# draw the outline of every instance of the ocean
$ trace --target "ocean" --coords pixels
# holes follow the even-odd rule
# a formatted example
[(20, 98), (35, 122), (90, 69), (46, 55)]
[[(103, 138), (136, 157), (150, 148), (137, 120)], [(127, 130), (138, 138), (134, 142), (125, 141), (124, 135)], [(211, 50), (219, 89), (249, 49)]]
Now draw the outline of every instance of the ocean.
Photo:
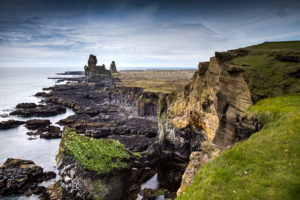
[[(13, 110), (18, 103), (27, 102), (33, 102), (37, 103), (42, 99), (32, 96), (37, 92), (42, 91), (42, 88), (51, 86), (55, 84), (55, 80), (48, 79), (48, 77), (58, 77), (57, 72), (71, 71), (67, 68), (19, 68), (0, 68), (0, 114), (6, 114)], [(33, 161), (38, 165), (44, 168), (44, 171), (54, 171), (57, 173), (55, 157), (57, 153), (60, 139), (54, 139), (48, 140), (44, 139), (28, 140), (29, 136), (26, 135), (27, 130), (23, 124), (17, 128), (5, 130), (0, 130), (0, 166), (8, 158), (19, 158)], [(73, 114), (72, 109), (67, 109), (67, 112), (53, 117), (44, 117), (51, 120), (52, 124), (53, 124), (66, 117)], [(39, 119), (43, 117), (31, 117), (27, 118), (12, 116), (4, 118), (0, 116), (0, 121), (12, 119), (26, 120), (31, 119)], [(22, 196), (15, 196), (3, 198), (7, 200), (18, 199), (35, 199), (39, 198), (35, 195), (28, 197)], [(41, 184), (46, 186), (50, 184), (53, 180)]]
[[(47, 78), (49, 77), (60, 77), (55, 73), (60, 73), (66, 71), (76, 71), (83, 70), (76, 68), (72, 69), (68, 68), (60, 68), (56, 67), (50, 68), (0, 68), (0, 115), (7, 114), (13, 110), (18, 103), (27, 102), (31, 102), (38, 103), (41, 99), (34, 96), (37, 92), (41, 92), (44, 87), (49, 87), (55, 84), (55, 80)], [(48, 140), (44, 139), (28, 140), (29, 136), (25, 133), (29, 131), (22, 125), (17, 128), (6, 130), (0, 130), (0, 166), (4, 163), (7, 158), (16, 158), (34, 161), (34, 163), (44, 168), (44, 171), (54, 171), (57, 173), (55, 157), (58, 151), (60, 139), (54, 139)], [(12, 119), (21, 120), (25, 121), (29, 119), (38, 119), (45, 118), (50, 120), (54, 124), (60, 120), (65, 118), (73, 114), (72, 109), (67, 109), (66, 113), (51, 117), (26, 117), (28, 118), (14, 116), (4, 117), (0, 117), (0, 121)], [(154, 189), (158, 188), (157, 174), (141, 185), (141, 188), (150, 188)], [(1, 199), (6, 200), (17, 200), (24, 199), (29, 200), (38, 199), (38, 196), (34, 195), (27, 197), (21, 195), (16, 196), (12, 196)], [(124, 68), (120, 70), (145, 70), (148, 68)], [(162, 70), (182, 70), (187, 68), (165, 68)], [(54, 181), (52, 180), (42, 183), (41, 185), (47, 186)], [(139, 195), (137, 200), (141, 199), (142, 195)], [(58, 84), (65, 84), (63, 82)], [(58, 180), (58, 174), (56, 178)]]

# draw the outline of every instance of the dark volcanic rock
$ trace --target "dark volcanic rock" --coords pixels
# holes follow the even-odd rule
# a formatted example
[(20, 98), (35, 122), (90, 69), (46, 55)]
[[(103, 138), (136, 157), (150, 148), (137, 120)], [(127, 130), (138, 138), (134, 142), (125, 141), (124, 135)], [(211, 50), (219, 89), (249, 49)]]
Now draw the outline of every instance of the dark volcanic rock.
[(50, 120), (36, 119), (32, 119), (34, 120), (28, 120), (26, 123), (26, 128), (27, 128), (31, 130), (39, 129), (44, 128), (50, 125), (51, 124)]
[(17, 105), (16, 108), (19, 109), (32, 109), (37, 107), (38, 106), (34, 103), (21, 103)]
[(117, 69), (116, 66), (115, 61), (112, 61), (111, 65), (110, 66), (110, 72), (113, 73), (117, 73)]
[(55, 181), (55, 182), (48, 187), (47, 187), (46, 191), (41, 194), (39, 198), (39, 199), (44, 200), (62, 200), (62, 189), (60, 183), (60, 181)]
[[(144, 158), (140, 156), (136, 156), (118, 144), (118, 149), (124, 152), (122, 153), (118, 150), (119, 154), (113, 154), (105, 148), (110, 149), (111, 148), (105, 145), (115, 145), (115, 143), (110, 143), (111, 140), (99, 139), (93, 139), (87, 140), (86, 136), (79, 136), (70, 129), (65, 129), (61, 140), (59, 153), (57, 159), (60, 178), (60, 183), (62, 190), (63, 199), (101, 199), (105, 200), (118, 199), (137, 199), (132, 197), (138, 192), (140, 184), (156, 172), (156, 169), (153, 170), (145, 164)], [(97, 161), (98, 167), (107, 166), (105, 172), (101, 171), (96, 171), (93, 169), (85, 169), (89, 166), (83, 166), (82, 162), (87, 155), (89, 160), (93, 160), (99, 156), (95, 151), (103, 146), (102, 145), (106, 146), (100, 155), (104, 158), (108, 158), (102, 160), (101, 163)], [(94, 148), (90, 150), (90, 154), (82, 156), (83, 160), (76, 160), (73, 155), (74, 150), (78, 153), (82, 153), (80, 149), (74, 149), (70, 151), (68, 150), (71, 144), (75, 145), (82, 142), (84, 142), (87, 146), (92, 145)], [(113, 162), (108, 159), (116, 160), (114, 165), (108, 165), (104, 162)], [(129, 154), (126, 159), (118, 156), (124, 153)], [(101, 146), (97, 147), (94, 145), (99, 145), (98, 141), (107, 142), (107, 143), (101, 143)], [(125, 165), (121, 164), (122, 162), (127, 164)], [(76, 144), (72, 143), (76, 141)]]
[(37, 185), (37, 183), (49, 180), (55, 177), (57, 175), (53, 172), (48, 172), (44, 173), (42, 167), (36, 166), (34, 162), (27, 160), (14, 159), (9, 158), (5, 162), (0, 168), (0, 197), (3, 197), (14, 194), (21, 194), (26, 193), (26, 195), (37, 194), (41, 193), (46, 189)]
[(61, 131), (59, 127), (53, 126), (49, 126), (41, 130), (38, 130), (38, 132), (40, 136), (40, 138), (51, 139), (61, 138), (62, 131)]
[(86, 66), (84, 67), (85, 73), (85, 75), (89, 78), (96, 76), (107, 75), (111, 75), (111, 73), (108, 69), (107, 71), (104, 64), (101, 66), (97, 66), (96, 63), (97, 65), (97, 60), (96, 56), (95, 56), (91, 54), (89, 57), (88, 62), (88, 66)]
[[(151, 200), (162, 199), (162, 200), (167, 198), (168, 199), (174, 199), (176, 197), (176, 193), (171, 193), (166, 189), (154, 189), (146, 188), (144, 189), (140, 192), (143, 197), (142, 200)], [(162, 197), (160, 198), (157, 197)]]
[(107, 137), (109, 138), (107, 139), (112, 139), (117, 140), (121, 143), (128, 149), (131, 151), (136, 152), (142, 152), (146, 150), (153, 142), (153, 139), (151, 139), (145, 136), (141, 135), (112, 135)]
[(2, 129), (6, 129), (15, 128), (19, 126), (20, 125), (26, 123), (23, 121), (13, 120), (10, 120), (6, 121), (1, 121), (0, 124), (0, 130)]
[(58, 75), (84, 75), (84, 71), (66, 71), (63, 73), (55, 73)]
[(63, 106), (50, 104), (44, 105), (37, 105), (33, 103), (21, 103), (23, 104), (18, 104), (16, 107), (17, 109), (9, 114), (11, 115), (15, 115), (27, 117), (32, 116), (52, 116), (66, 112), (66, 108)]

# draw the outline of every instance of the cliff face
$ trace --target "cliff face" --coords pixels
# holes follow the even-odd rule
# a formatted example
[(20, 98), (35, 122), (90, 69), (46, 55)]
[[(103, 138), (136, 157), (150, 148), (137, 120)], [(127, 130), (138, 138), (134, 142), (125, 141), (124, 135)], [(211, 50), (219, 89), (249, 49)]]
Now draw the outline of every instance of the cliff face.
[[(267, 43), (240, 49), (225, 52), (216, 52), (215, 57), (211, 58), (210, 62), (200, 63), (197, 71), (190, 82), (175, 93), (169, 95), (164, 97), (159, 100), (159, 128), (158, 141), (164, 154), (171, 155), (176, 159), (183, 159), (187, 160), (190, 156), (190, 162), (185, 172), (178, 195), (185, 189), (188, 185), (192, 183), (193, 177), (201, 166), (212, 159), (214, 155), (218, 155), (219, 150), (224, 150), (232, 146), (235, 142), (246, 139), (253, 133), (261, 129), (262, 124), (258, 122), (258, 117), (254, 114), (248, 114), (249, 107), (261, 99), (271, 97), (300, 92), (300, 80), (297, 78), (300, 70), (298, 42)], [(214, 150), (208, 151), (203, 145), (207, 143), (215, 145)]]
[(232, 145), (235, 141), (246, 138), (258, 128), (254, 118), (253, 121), (245, 120), (246, 116), (245, 113), (250, 105), (252, 105), (251, 94), (248, 85), (243, 76), (243, 71), (237, 66), (224, 59), (218, 52), (215, 57), (211, 58), (210, 62), (203, 63), (199, 63), (198, 70), (194, 75), (190, 83), (176, 93), (160, 99), (159, 116), (159, 134), (158, 138), (163, 146), (163, 150), (174, 153), (176, 155), (188, 159), (191, 152), (201, 150), (201, 142), (208, 140), (212, 141), (217, 144), (219, 148), (223, 149)]

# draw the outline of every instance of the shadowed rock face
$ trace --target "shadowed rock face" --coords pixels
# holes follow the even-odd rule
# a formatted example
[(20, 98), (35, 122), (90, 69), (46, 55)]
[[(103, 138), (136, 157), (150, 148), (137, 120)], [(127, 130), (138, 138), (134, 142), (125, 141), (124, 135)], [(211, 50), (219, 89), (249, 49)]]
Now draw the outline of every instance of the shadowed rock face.
[[(234, 144), (237, 140), (245, 139), (258, 130), (259, 126), (255, 117), (249, 118), (246, 114), (247, 109), (252, 105), (251, 94), (248, 85), (243, 76), (243, 71), (237, 66), (228, 61), (234, 58), (222, 53), (216, 53), (216, 57), (211, 58), (210, 63), (200, 63), (198, 71), (194, 75), (191, 82), (175, 94), (173, 94), (161, 99), (159, 111), (159, 133), (158, 138), (161, 143), (164, 150), (169, 153), (171, 152), (180, 157), (187, 159), (193, 151), (197, 151), (201, 150), (201, 142), (209, 140), (217, 144), (219, 148), (223, 149)], [(242, 56), (248, 52), (239, 52)]]
[(3, 197), (14, 194), (21, 194), (25, 193), (26, 197), (32, 194), (39, 194), (45, 191), (46, 189), (45, 187), (36, 185), (40, 182), (46, 181), (52, 179), (57, 175), (53, 172), (43, 172), (43, 169), (40, 167), (35, 165), (35, 163), (29, 160), (12, 159), (10, 158), (5, 161), (5, 162), (0, 168), (0, 197)]

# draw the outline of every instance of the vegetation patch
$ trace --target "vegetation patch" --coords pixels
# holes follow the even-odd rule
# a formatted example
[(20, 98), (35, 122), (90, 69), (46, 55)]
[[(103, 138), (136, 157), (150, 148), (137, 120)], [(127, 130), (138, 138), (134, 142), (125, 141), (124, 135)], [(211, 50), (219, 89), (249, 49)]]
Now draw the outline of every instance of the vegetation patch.
[(101, 175), (109, 173), (113, 171), (119, 170), (127, 167), (126, 163), (122, 162), (129, 159), (132, 153), (125, 148), (122, 144), (115, 140), (101, 139), (95, 139), (84, 136), (78, 135), (74, 129), (69, 129), (67, 127), (63, 134), (60, 146), (60, 156), (63, 156), (64, 153), (68, 154), (72, 156), (86, 169), (94, 171)]
[(157, 93), (170, 93), (177, 90), (180, 86), (186, 84), (191, 78), (193, 76), (194, 70), (139, 70), (134, 71), (122, 71), (118, 74), (113, 76), (121, 80), (117, 84), (117, 86), (134, 87), (139, 87), (144, 89), (144, 91), (152, 92)]
[[(267, 42), (262, 44), (243, 48), (249, 51), (247, 55), (235, 58), (231, 62), (240, 66), (244, 71), (245, 77), (249, 84), (249, 88), (256, 97), (257, 95), (257, 100), (262, 98), (273, 97), (287, 94), (300, 93), (300, 62), (298, 61), (300, 58), (300, 42)], [(242, 49), (237, 49), (239, 50), (230, 51), (231, 53), (235, 51), (237, 52)]]
[(250, 107), (250, 113), (257, 114), (261, 119), (267, 121), (262, 130), (254, 134), (247, 140), (236, 144), (230, 149), (225, 151), (221, 155), (210, 162), (205, 164), (197, 173), (191, 186), (180, 196), (176, 198), (181, 200), (190, 199), (196, 200), (205, 199), (298, 199), (300, 195), (300, 94), (265, 99), (260, 101), (254, 106)]

